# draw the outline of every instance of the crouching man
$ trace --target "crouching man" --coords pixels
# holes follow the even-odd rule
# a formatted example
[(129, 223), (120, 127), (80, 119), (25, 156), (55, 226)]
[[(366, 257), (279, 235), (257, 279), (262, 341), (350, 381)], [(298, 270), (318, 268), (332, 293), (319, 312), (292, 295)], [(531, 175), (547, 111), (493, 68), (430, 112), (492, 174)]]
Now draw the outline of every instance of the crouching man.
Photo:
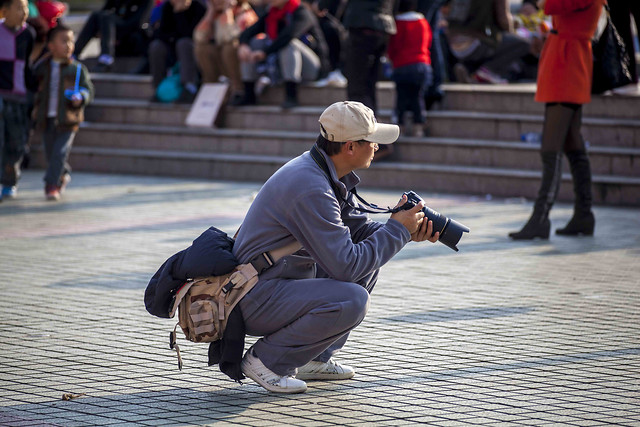
[[(261, 337), (246, 353), (241, 364), (243, 373), (269, 391), (280, 393), (300, 393), (306, 391), (306, 380), (341, 380), (353, 377), (355, 369), (337, 362), (331, 357), (345, 344), (349, 333), (364, 319), (369, 303), (369, 295), (377, 280), (378, 270), (410, 241), (437, 241), (439, 233), (431, 237), (432, 222), (423, 220), (422, 203), (409, 210), (402, 210), (392, 214), (386, 223), (374, 222), (358, 209), (358, 203), (353, 191), (359, 180), (354, 170), (369, 167), (379, 144), (391, 144), (399, 137), (398, 125), (378, 124), (371, 109), (358, 102), (345, 101), (332, 104), (320, 116), (320, 134), (312, 150), (288, 162), (265, 183), (249, 210), (234, 244), (234, 254), (242, 264), (261, 255), (297, 243), (303, 249), (272, 264), (268, 259), (257, 284), (240, 302), (247, 334)], [(405, 195), (399, 204), (407, 202)]]

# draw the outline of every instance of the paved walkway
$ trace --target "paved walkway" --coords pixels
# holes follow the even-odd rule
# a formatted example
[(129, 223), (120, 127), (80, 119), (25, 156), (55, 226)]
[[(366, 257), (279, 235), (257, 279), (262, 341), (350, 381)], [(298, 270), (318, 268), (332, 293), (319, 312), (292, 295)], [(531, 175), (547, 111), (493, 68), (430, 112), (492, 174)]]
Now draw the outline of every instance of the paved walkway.
[[(54, 203), (44, 201), (41, 171), (28, 171), (21, 180), (19, 199), (0, 202), (0, 291), (3, 295), (0, 322), (0, 426), (203, 425), (435, 425), (490, 424), (513, 425), (640, 425), (640, 210), (602, 207), (595, 208), (598, 224), (595, 237), (571, 239), (553, 236), (549, 241), (528, 243), (509, 242), (505, 235), (525, 222), (531, 205), (520, 200), (494, 200), (424, 193), (429, 205), (469, 226), (473, 232), (462, 239), (457, 254), (441, 244), (410, 244), (382, 271), (367, 318), (355, 331), (339, 359), (357, 368), (356, 378), (341, 382), (310, 382), (307, 394), (288, 396), (270, 394), (250, 381), (242, 385), (230, 381), (214, 367), (206, 367), (206, 346), (180, 341), (185, 367), (180, 372), (166, 341), (175, 321), (155, 318), (144, 310), (143, 293), (149, 278), (166, 258), (186, 246), (211, 224), (233, 234), (260, 184), (76, 173), (63, 201)], [(399, 193), (362, 188), (362, 194), (376, 204), (393, 204)], [(552, 213), (554, 226), (563, 225), (571, 214), (571, 206), (559, 205)], [(63, 401), (65, 393), (76, 397)]]

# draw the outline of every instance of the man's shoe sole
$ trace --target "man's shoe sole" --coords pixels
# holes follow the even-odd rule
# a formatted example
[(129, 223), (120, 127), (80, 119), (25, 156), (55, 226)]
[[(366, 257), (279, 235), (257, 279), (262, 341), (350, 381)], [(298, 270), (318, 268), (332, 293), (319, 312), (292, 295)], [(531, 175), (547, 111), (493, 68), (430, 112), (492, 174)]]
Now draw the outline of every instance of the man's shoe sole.
[(304, 381), (309, 380), (344, 380), (353, 378), (356, 372), (350, 372), (346, 373), (340, 374), (316, 373), (297, 373), (296, 378)]

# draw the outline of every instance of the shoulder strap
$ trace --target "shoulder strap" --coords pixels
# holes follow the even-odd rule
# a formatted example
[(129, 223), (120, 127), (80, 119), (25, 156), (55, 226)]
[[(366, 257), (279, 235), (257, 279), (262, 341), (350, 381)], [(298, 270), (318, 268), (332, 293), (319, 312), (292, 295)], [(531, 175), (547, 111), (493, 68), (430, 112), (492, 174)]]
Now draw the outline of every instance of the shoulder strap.
[(339, 189), (332, 179), (329, 168), (324, 157), (320, 152), (316, 144), (310, 149), (310, 155), (316, 163), (324, 172), (337, 198), (341, 201), (345, 203), (353, 209), (362, 212), (375, 214), (384, 213), (394, 213), (398, 210), (390, 208), (384, 208), (368, 202), (358, 195), (355, 187), (349, 192), (353, 193), (358, 200), (368, 208), (357, 206), (350, 203), (347, 199), (343, 198)]

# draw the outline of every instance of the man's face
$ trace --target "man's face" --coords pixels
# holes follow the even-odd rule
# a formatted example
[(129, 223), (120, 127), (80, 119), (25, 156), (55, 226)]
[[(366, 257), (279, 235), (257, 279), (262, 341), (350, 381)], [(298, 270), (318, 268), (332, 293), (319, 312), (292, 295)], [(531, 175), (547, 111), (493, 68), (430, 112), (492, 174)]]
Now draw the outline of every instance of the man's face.
[(354, 169), (364, 169), (368, 168), (373, 160), (375, 152), (378, 150), (378, 144), (366, 141), (355, 141), (353, 147), (354, 152), (353, 159), (354, 165)]
[(48, 43), (48, 47), (54, 59), (63, 60), (71, 58), (73, 52), (75, 47), (74, 39), (72, 31), (61, 31), (56, 34), (52, 40)]
[(28, 7), (27, 0), (14, 0), (9, 4), (2, 8), (2, 13), (5, 18), (5, 25), (9, 28), (19, 28), (25, 23), (28, 16)]

